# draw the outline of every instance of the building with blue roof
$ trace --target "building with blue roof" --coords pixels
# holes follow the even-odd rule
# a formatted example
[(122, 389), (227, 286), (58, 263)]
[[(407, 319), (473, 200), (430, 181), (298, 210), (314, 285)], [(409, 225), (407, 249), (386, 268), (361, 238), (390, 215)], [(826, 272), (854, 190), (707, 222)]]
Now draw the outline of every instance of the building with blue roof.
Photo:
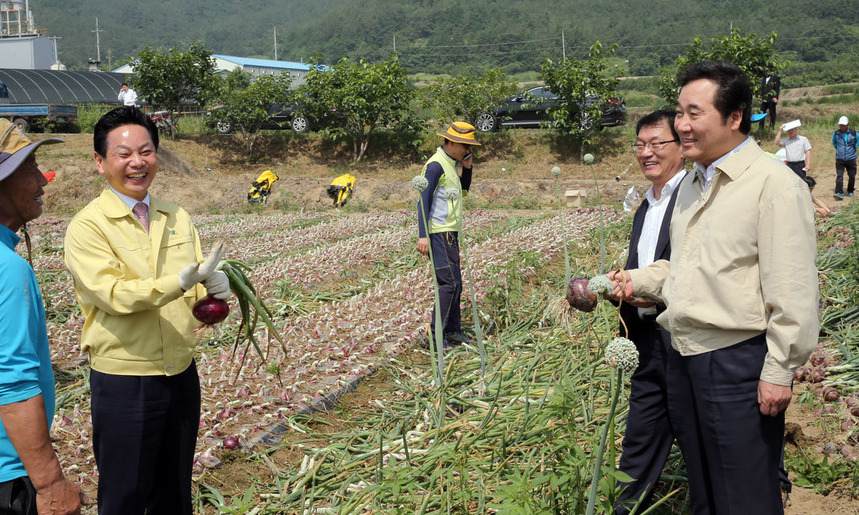
[[(212, 57), (215, 61), (215, 73), (226, 74), (238, 68), (254, 77), (278, 74), (288, 74), (292, 82), (290, 86), (295, 87), (304, 83), (307, 74), (314, 65), (299, 62), (234, 56), (223, 54), (213, 54)], [(119, 73), (133, 74), (133, 65), (129, 64), (112, 71)]]

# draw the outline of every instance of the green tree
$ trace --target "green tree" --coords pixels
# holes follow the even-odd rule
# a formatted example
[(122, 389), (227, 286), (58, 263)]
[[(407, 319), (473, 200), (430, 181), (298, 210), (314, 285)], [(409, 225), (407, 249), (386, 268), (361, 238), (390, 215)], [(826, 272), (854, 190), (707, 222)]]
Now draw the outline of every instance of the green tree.
[(408, 110), (414, 95), (404, 71), (396, 57), (392, 56), (385, 61), (374, 64), (363, 60), (353, 61), (348, 58), (343, 58), (331, 68), (315, 67), (307, 75), (306, 82), (300, 89), (300, 96), (310, 115), (326, 123), (323, 131), (335, 140), (344, 139), (352, 143), (353, 159), (360, 161), (368, 147), (371, 136), (381, 128), (396, 126), (408, 118)]
[(448, 122), (454, 119), (463, 119), (477, 124), (481, 130), (495, 129), (492, 114), (498, 104), (517, 90), (517, 84), (505, 75), (501, 69), (496, 68), (488, 70), (482, 74), (473, 73), (443, 78), (431, 84), (426, 90), (423, 100), (424, 107), (430, 109), (437, 120)]
[(135, 60), (134, 73), (132, 80), (136, 90), (150, 105), (176, 113), (182, 105), (193, 104), (203, 106), (211, 99), (217, 82), (214, 77), (215, 64), (210, 51), (197, 43), (193, 43), (187, 49), (171, 48), (166, 50), (147, 48), (140, 52)]
[(759, 95), (762, 80), (766, 75), (777, 72), (786, 67), (787, 62), (778, 55), (775, 45), (778, 35), (774, 32), (764, 37), (752, 33), (745, 35), (735, 28), (730, 34), (713, 39), (709, 45), (705, 45), (700, 37), (694, 38), (689, 48), (675, 60), (674, 65), (663, 69), (660, 75), (659, 92), (669, 105), (676, 104), (679, 91), (678, 77), (688, 65), (705, 60), (730, 62), (738, 66), (749, 77), (755, 97)]
[(608, 99), (615, 94), (618, 80), (611, 70), (608, 60), (615, 52), (614, 46), (607, 49), (597, 40), (590, 48), (587, 57), (581, 60), (569, 58), (559, 63), (548, 59), (542, 66), (541, 73), (546, 86), (559, 97), (559, 105), (549, 113), (557, 130), (583, 143), (587, 143), (598, 128), (604, 106)]
[(256, 161), (256, 144), (259, 139), (260, 131), (269, 119), (269, 106), (273, 104), (285, 104), (291, 101), (290, 78), (284, 74), (262, 76), (251, 82), (246, 74), (231, 73), (222, 83), (217, 100), (218, 107), (212, 111), (212, 120), (226, 131), (232, 131), (244, 149), (249, 160)]

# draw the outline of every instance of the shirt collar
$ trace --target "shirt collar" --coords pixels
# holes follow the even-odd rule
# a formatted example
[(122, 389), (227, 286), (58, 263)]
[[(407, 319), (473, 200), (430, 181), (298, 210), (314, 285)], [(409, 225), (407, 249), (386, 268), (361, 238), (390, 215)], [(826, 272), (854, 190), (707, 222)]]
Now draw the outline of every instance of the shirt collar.
[(441, 145), (438, 149), (438, 154), (439, 154), (449, 161), (449, 162), (455, 166), (457, 162), (454, 158), (447, 154), (447, 153)]
[(694, 170), (696, 175), (696, 179), (703, 181), (705, 189), (709, 185), (716, 173), (716, 169), (730, 157), (739, 152), (748, 145), (752, 138), (748, 135), (746, 139), (705, 168), (702, 164), (696, 162), (694, 165)]
[(660, 198), (656, 199), (653, 192), (653, 186), (651, 185), (646, 192), (645, 196), (649, 204), (652, 205), (663, 201), (667, 198), (670, 198), (672, 194), (682, 180), (685, 176), (687, 172), (683, 169), (680, 169), (663, 187), (661, 193)]
[(14, 250), (17, 245), (20, 241), (20, 237), (13, 231), (5, 225), (0, 224), (0, 242), (10, 248)]
[[(132, 210), (135, 205), (141, 201), (132, 198), (119, 192), (115, 188), (110, 187), (111, 191), (128, 206), (129, 210)], [(149, 193), (147, 191), (147, 194), (142, 202), (146, 204), (147, 208), (151, 208), (151, 198)]]

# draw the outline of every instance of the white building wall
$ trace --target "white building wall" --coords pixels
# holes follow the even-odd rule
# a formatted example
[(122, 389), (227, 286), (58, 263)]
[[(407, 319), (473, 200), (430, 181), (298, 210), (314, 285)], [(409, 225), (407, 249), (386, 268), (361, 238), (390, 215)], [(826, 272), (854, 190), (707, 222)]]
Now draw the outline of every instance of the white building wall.
[(15, 38), (0, 38), (0, 68), (15, 69), (49, 69), (54, 62), (53, 44), (50, 39), (43, 37), (29, 37)]

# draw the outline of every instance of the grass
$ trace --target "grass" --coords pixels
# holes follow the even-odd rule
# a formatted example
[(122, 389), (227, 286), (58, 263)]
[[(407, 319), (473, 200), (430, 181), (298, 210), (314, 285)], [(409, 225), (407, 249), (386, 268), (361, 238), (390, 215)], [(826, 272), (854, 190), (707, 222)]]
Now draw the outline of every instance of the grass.
[[(317, 417), (291, 419), (294, 431), (308, 438), (293, 438), (286, 445), (303, 453), (300, 465), (284, 467), (268, 458), (279, 450), (267, 449), (251, 457), (273, 472), (273, 480), (256, 482), (229, 499), (205, 480), (197, 499), (199, 505), (216, 506), (220, 513), (237, 513), (251, 505), (264, 512), (356, 513), (369, 511), (391, 513), (484, 513), (491, 509), (504, 513), (581, 513), (585, 510), (598, 428), (605, 422), (612, 371), (602, 363), (601, 344), (617, 330), (614, 308), (602, 303), (595, 315), (556, 319), (547, 310), (563, 283), (563, 274), (557, 265), (550, 265), (531, 277), (520, 272), (539, 265), (539, 259), (526, 252), (514, 255), (493, 274), (498, 278), (481, 304), (481, 314), (491, 334), (487, 340), (489, 360), (484, 389), (480, 386), (480, 357), (474, 348), (459, 348), (447, 358), (444, 387), (434, 388), (427, 352), (417, 364), (396, 360), (383, 369), (397, 395), (375, 401), (374, 409), (352, 413), (348, 425), (326, 435), (322, 443), (314, 436)], [(609, 513), (625, 478), (614, 469), (623, 419), (612, 424), (597, 499), (598, 513)], [(598, 242), (595, 233), (573, 253), (578, 271), (595, 269)], [(625, 223), (609, 228), (611, 255), (619, 252), (626, 229)], [(680, 498), (673, 479), (660, 488), (667, 509)], [(625, 414), (626, 393), (622, 395), (619, 412)], [(682, 477), (682, 471), (670, 470), (669, 476)], [(441, 409), (442, 425), (434, 422)], [(247, 504), (256, 495), (257, 504)]]

